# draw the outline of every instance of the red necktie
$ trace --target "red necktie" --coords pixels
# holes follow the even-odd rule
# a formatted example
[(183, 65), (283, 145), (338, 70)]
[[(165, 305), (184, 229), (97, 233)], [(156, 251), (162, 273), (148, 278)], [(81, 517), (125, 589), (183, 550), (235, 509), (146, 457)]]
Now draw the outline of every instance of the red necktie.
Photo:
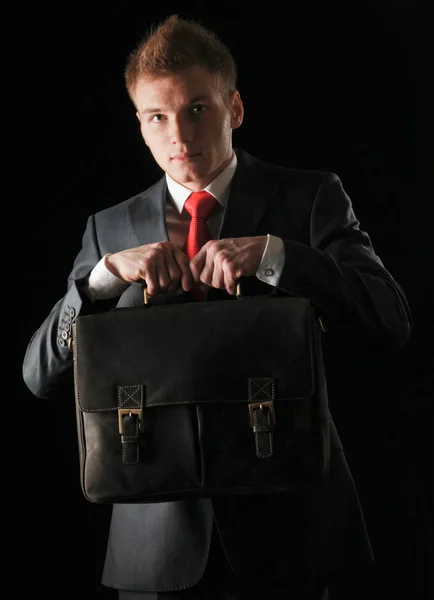
[(199, 251), (202, 246), (210, 239), (210, 235), (207, 223), (211, 213), (217, 202), (214, 196), (208, 192), (203, 191), (193, 192), (188, 198), (184, 205), (186, 210), (192, 216), (190, 226), (185, 248), (190, 261)]
[[(207, 221), (211, 214), (217, 202), (214, 196), (208, 192), (203, 191), (194, 192), (190, 195), (185, 203), (185, 208), (192, 218), (191, 219), (189, 231), (186, 242), (185, 247), (186, 252), (190, 260), (197, 254), (202, 246), (211, 238), (207, 223)], [(192, 293), (194, 300), (202, 300), (204, 296), (204, 292), (200, 288), (200, 284), (195, 283), (193, 287)]]

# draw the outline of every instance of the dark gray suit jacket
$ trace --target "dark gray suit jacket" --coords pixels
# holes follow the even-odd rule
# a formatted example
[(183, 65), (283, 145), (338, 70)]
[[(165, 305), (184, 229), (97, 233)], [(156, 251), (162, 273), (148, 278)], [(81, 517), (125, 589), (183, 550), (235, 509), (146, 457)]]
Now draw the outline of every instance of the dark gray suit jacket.
[[(206, 565), (214, 518), (230, 563), (237, 573), (272, 583), (275, 578), (293, 577), (308, 573), (325, 573), (372, 559), (372, 551), (356, 489), (336, 429), (331, 420), (332, 452), (329, 474), (309, 492), (268, 496), (137, 505), (114, 505), (103, 578), (104, 585), (117, 588), (150, 591), (183, 589), (192, 586), (201, 578)], [(411, 315), (403, 292), (374, 251), (369, 236), (360, 229), (349, 199), (336, 175), (332, 173), (285, 168), (260, 161), (236, 148), (238, 162), (218, 238), (273, 234), (284, 239), (285, 262), (277, 293), (309, 297), (321, 310), (328, 328), (345, 330), (356, 343), (363, 338), (398, 349), (405, 343), (411, 331)], [(118, 299), (90, 304), (82, 290), (83, 282), (103, 255), (139, 245), (168, 239), (165, 218), (166, 183), (164, 176), (156, 184), (136, 196), (89, 217), (81, 248), (69, 276), (67, 293), (57, 303), (29, 343), (23, 366), (24, 381), (35, 396), (45, 398), (55, 395), (58, 384), (72, 370), (72, 357), (62, 337), (62, 331), (70, 332), (70, 321), (80, 314), (110, 309), (115, 306), (139, 306), (143, 303), (142, 286), (133, 283)], [(259, 293), (269, 286), (251, 278)], [(210, 290), (209, 299), (222, 292)]]

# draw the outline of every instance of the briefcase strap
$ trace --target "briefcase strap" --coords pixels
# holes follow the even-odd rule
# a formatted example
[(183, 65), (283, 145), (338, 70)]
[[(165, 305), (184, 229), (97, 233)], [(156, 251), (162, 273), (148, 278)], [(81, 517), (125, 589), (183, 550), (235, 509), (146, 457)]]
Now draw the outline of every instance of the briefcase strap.
[(143, 386), (139, 385), (119, 385), (117, 389), (117, 405), (118, 411), (119, 431), (122, 448), (122, 459), (124, 464), (137, 464), (140, 460), (140, 442), (143, 429)]
[(253, 432), (257, 458), (271, 458), (273, 455), (274, 431), (276, 420), (274, 407), (275, 391), (275, 387), (274, 378), (248, 378), (248, 405)]

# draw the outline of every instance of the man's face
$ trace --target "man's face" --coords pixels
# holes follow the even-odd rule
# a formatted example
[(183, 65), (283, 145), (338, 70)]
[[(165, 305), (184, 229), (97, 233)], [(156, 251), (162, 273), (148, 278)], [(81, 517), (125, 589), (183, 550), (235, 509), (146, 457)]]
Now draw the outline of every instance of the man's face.
[(193, 191), (203, 189), (228, 163), (232, 156), (232, 130), (240, 126), (243, 118), (243, 105), (238, 92), (233, 92), (230, 98), (225, 101), (222, 96), (217, 78), (202, 67), (194, 66), (177, 74), (156, 78), (144, 78), (139, 81), (135, 91), (134, 98), (143, 138), (158, 165), (175, 180)]

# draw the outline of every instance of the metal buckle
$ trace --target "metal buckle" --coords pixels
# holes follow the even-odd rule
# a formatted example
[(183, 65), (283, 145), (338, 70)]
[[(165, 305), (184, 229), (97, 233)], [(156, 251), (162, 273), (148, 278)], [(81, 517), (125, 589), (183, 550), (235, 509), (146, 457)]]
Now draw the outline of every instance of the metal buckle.
[(268, 401), (264, 401), (253, 403), (248, 404), (252, 429), (255, 426), (253, 418), (253, 411), (257, 409), (264, 410), (264, 408), (268, 408), (270, 410), (271, 418), (271, 424), (274, 425), (276, 424), (276, 420), (273, 400)]
[(118, 409), (118, 414), (119, 432), (122, 436), (123, 434), (122, 419), (123, 415), (128, 414), (128, 415), (135, 414), (138, 416), (139, 420), (139, 429), (142, 430), (143, 428), (143, 409), (125, 408), (127, 409)]

